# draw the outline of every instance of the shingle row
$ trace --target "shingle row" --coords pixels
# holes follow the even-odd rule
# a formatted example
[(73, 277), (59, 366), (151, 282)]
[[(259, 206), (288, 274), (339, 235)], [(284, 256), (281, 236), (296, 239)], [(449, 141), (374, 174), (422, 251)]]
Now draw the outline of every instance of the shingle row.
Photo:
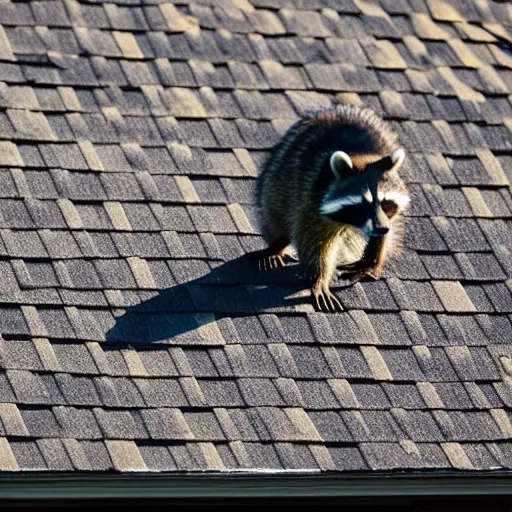
[(1, 438), (2, 470), (104, 471), (114, 469), (122, 471), (206, 471), (249, 470), (255, 467), (271, 470), (338, 470), (347, 471), (438, 468), (451, 469), (496, 469), (511, 466), (511, 454), (510, 443), (445, 443), (441, 445), (408, 441), (383, 443), (361, 443), (359, 447), (343, 445), (325, 447), (315, 444), (302, 444), (283, 442), (267, 444), (236, 441), (229, 443), (213, 442), (177, 442), (170, 444), (152, 441), (110, 440), (106, 441), (44, 438), (26, 441)]
[[(166, 344), (132, 346), (75, 341), (50, 341), (40, 332), (40, 338), (2, 340), (0, 346), (2, 357), (2, 368), (8, 370), (19, 385), (24, 383), (23, 374), (35, 382), (42, 379), (55, 387), (55, 379), (50, 375), (30, 374), (30, 371), (44, 371), (67, 372), (77, 375), (136, 377), (158, 377), (161, 386), (165, 384), (164, 376), (209, 379), (223, 379), (225, 387), (236, 386), (232, 379), (247, 378), (279, 380), (274, 382), (260, 382), (270, 389), (286, 384), (278, 379), (294, 379), (311, 380), (311, 385), (328, 390), (331, 395), (345, 388), (350, 395), (350, 384), (339, 379), (356, 379), (360, 381), (370, 381), (370, 388), (379, 390), (374, 381), (398, 382), (390, 387), (403, 392), (409, 387), (398, 385), (402, 382), (474, 382), (500, 381), (509, 369), (511, 354), (504, 339), (496, 339), (486, 347), (487, 340), (474, 341), (470, 346), (453, 343), (442, 344), (434, 340), (428, 345), (401, 346), (398, 340), (394, 343), (387, 340), (388, 346), (371, 344), (371, 340), (362, 338), (356, 343), (335, 344), (319, 347), (314, 344), (296, 344), (298, 340), (271, 340), (265, 344), (256, 338), (244, 339), (244, 344), (230, 343), (224, 336), (225, 324), (217, 325), (201, 324), (196, 332), (170, 346)], [(33, 329), (37, 328), (36, 320), (44, 318), (50, 328), (59, 322), (71, 329), (71, 324), (76, 322), (77, 310), (71, 306), (67, 310), (68, 316), (56, 315), (57, 310), (41, 310), (38, 317), (26, 307), (25, 317)], [(88, 385), (86, 381), (74, 380), (67, 375), (58, 376), (67, 382)], [(213, 334), (201, 346), (200, 334)], [(495, 322), (500, 328), (506, 325), (506, 316)], [(243, 335), (243, 329), (235, 330), (232, 324), (232, 336)]]

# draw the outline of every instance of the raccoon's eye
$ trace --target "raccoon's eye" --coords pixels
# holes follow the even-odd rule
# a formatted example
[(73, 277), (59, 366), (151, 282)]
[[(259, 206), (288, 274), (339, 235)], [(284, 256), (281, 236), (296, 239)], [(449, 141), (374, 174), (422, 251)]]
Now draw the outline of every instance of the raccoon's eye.
[(398, 205), (393, 201), (386, 199), (385, 199), (381, 201), (381, 207), (384, 212), (388, 218), (392, 218), (397, 213), (398, 209)]

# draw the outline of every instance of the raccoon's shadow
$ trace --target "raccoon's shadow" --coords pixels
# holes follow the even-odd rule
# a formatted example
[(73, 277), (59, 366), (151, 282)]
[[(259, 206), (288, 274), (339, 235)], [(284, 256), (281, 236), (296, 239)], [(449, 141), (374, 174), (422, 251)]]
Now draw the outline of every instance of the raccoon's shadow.
[(296, 311), (295, 305), (308, 303), (310, 297), (306, 281), (300, 277), (300, 265), (293, 265), (267, 271), (259, 271), (257, 262), (245, 255), (221, 265), (202, 277), (161, 291), (151, 299), (128, 308), (122, 316), (118, 317), (115, 324), (106, 334), (106, 341), (136, 344), (174, 341), (176, 343), (196, 343), (205, 338), (220, 336), (218, 325), (223, 323), (221, 318), (287, 311)]

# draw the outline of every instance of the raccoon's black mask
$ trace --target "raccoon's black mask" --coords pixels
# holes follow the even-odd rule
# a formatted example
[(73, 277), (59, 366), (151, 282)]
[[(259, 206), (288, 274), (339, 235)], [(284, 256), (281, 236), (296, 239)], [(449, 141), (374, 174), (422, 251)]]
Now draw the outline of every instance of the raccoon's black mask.
[(321, 214), (338, 223), (351, 225), (363, 231), (369, 235), (383, 235), (388, 232), (391, 220), (398, 211), (406, 206), (409, 201), (408, 197), (389, 191), (385, 194), (378, 190), (379, 181), (383, 178), (384, 173), (398, 170), (406, 155), (402, 149), (398, 149), (390, 155), (370, 164), (362, 171), (354, 171), (351, 157), (342, 151), (335, 151), (330, 158), (330, 166), (335, 178), (325, 194), (320, 204), (319, 210)]

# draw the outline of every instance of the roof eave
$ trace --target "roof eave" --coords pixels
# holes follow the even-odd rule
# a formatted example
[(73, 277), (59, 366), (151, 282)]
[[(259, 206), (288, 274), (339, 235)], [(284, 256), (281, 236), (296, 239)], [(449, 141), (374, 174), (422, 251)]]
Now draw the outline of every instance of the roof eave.
[(484, 472), (478, 473), (389, 473), (349, 475), (345, 474), (277, 473), (182, 474), (160, 473), (84, 473), (76, 474), (48, 473), (17, 473), (0, 475), (0, 499), (40, 499), (134, 498), (216, 498), (325, 497), (349, 497), (353, 498), (372, 497), (468, 496), (487, 495), (501, 496), (512, 494), (512, 473), (499, 471), (495, 473)]

